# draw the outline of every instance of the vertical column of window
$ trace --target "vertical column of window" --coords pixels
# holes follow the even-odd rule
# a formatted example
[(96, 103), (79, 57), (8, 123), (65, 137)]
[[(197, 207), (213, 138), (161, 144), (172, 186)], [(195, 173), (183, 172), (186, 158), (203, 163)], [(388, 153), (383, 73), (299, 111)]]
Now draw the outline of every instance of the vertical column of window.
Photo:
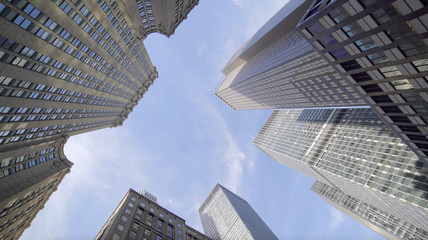
[[(64, 80), (68, 77), (66, 73), (53, 70), (46, 69), (39, 65), (33, 63), (21, 58), (16, 58), (12, 56), (6, 54), (2, 51), (0, 51), (0, 55), (3, 61), (17, 66), (26, 68), (27, 69), (31, 69), (46, 74), (57, 77)], [(30, 57), (42, 58), (44, 63), (48, 63), (51, 59), (48, 57), (42, 57), (45, 55), (41, 55), (33, 50), (25, 47), (24, 49), (19, 45), (21, 47), (13, 46), (14, 42), (1, 37), (2, 42), (5, 41), (3, 47), (9, 50), (9, 47), (13, 47), (13, 52), (18, 52), (22, 49), (22, 52), (19, 54), (25, 54), (25, 56)], [(28, 21), (28, 19), (25, 19), (9, 8), (4, 8), (2, 12), (1, 11), (1, 16), (13, 16), (15, 24), (22, 26), (24, 22)], [(30, 15), (38, 19), (42, 14), (30, 4), (27, 4), (25, 8)], [(48, 36), (48, 33), (41, 29), (37, 30), (39, 27), (31, 23), (29, 26), (36, 30), (36, 36), (38, 36), (45, 40)], [(64, 70), (70, 71), (73, 69), (68, 66), (64, 65)], [(51, 26), (58, 26), (52, 22), (48, 20), (50, 28)], [(89, 80), (93, 80), (93, 76), (86, 76)], [(68, 36), (65, 30), (60, 34), (64, 34), (64, 36)], [(70, 77), (68, 80), (72, 82), (76, 79)], [(95, 84), (91, 84), (90, 87), (95, 89)], [(85, 83), (86, 86), (89, 86), (89, 83)], [(40, 19), (46, 19), (45, 17), (41, 17)], [(79, 84), (84, 82), (78, 81)], [(54, 42), (59, 39), (55, 39)], [(25, 26), (28, 24), (24, 24)], [(52, 64), (55, 62), (51, 62)]]
[[(79, 10), (72, 14), (77, 14), (80, 12), (87, 21), (82, 25), (84, 25), (83, 29), (96, 41), (112, 56), (116, 59), (121, 57), (122, 51), (117, 44), (104, 29), (101, 25), (95, 18), (93, 15), (83, 3), (84, 2), (78, 2), (74, 6)], [(131, 80), (105, 61), (105, 60), (101, 59), (101, 64), (107, 65), (110, 70), (115, 74), (117, 74), (128, 82), (133, 84)], [(54, 1), (64, 11), (71, 7), (64, 1)], [(114, 75), (112, 78), (118, 81), (122, 80), (117, 80), (118, 76)], [(118, 51), (119, 54), (115, 53), (114, 50)], [(136, 75), (131, 71), (129, 72), (134, 75)], [(131, 87), (135, 90), (136, 86)], [(105, 40), (101, 39), (101, 35)], [(98, 55), (97, 58), (101, 58)]]
[[(68, 42), (72, 44), (71, 46), (79, 47), (83, 50), (89, 50), (86, 45), (80, 44), (79, 40), (72, 36), (65, 30), (60, 26), (38, 10), (33, 5), (24, 3), (19, 6), (25, 14), (27, 14), (43, 25), (41, 28), (33, 23), (27, 28), (23, 28), (28, 31), (53, 45), (76, 58), (88, 64), (92, 63), (85, 59), (83, 60), (81, 59), (82, 55), (78, 51), (74, 51), (74, 47), (67, 46), (67, 44), (63, 44), (63, 40)], [(15, 18), (14, 23), (22, 27), (28, 25), (26, 24), (22, 25), (29, 20), (27, 19), (22, 20), (23, 16), (19, 15)], [(2, 12), (9, 12), (8, 16), (12, 13), (18, 14), (9, 8), (5, 8)], [(98, 83), (100, 80), (91, 76), (88, 80)], [(54, 37), (54, 33), (58, 34), (64, 39), (62, 40)], [(91, 84), (91, 87), (94, 88), (96, 84)], [(46, 28), (46, 32), (43, 28)]]
[[(107, 63), (107, 61), (95, 54), (95, 52), (88, 47), (82, 43), (78, 42), (74, 39), (72, 43), (81, 50), (86, 53), (90, 53), (88, 55), (90, 58), (77, 54), (76, 55), (79, 59), (94, 68), (124, 85), (127, 86), (123, 81), (114, 74), (115, 72), (111, 70), (111, 65)], [(94, 35), (93, 30), (90, 26), (87, 21), (82, 20), (87, 17), (90, 12), (86, 6), (82, 2), (78, 3), (80, 6), (77, 11), (73, 9), (64, 1), (54, 1), (59, 7), (61, 9), (77, 24), (86, 32), (93, 37)], [(105, 48), (109, 46), (104, 46), (105, 42), (101, 40), (97, 42), (107, 50), (110, 50)], [(98, 65), (94, 62), (96, 61), (100, 64)], [(91, 57), (94, 60), (90, 60)], [(110, 71), (107, 73), (107, 69)], [(83, 60), (80, 59), (83, 57)]]
[[(134, 38), (131, 33), (131, 32), (123, 18), (122, 14), (117, 6), (117, 4), (115, 1), (109, 8), (109, 5), (104, 1), (100, 1), (100, 4), (103, 10), (106, 14), (113, 25), (116, 29), (118, 33), (122, 38), (125, 42), (125, 43), (134, 54), (135, 58), (136, 57), (138, 56), (135, 51), (133, 46), (134, 44), (134, 40), (131, 45), (131, 41), (127, 38), (131, 38), (131, 37), (126, 35), (127, 34), (131, 34), (132, 38), (132, 40), (135, 39)], [(125, 60), (130, 63), (131, 67), (138, 73), (138, 76), (134, 76), (138, 79), (144, 79), (142, 75), (138, 70), (130, 59), (126, 56), (125, 55)], [(110, 9), (113, 5), (116, 12), (115, 14), (114, 12)], [(119, 18), (120, 22), (116, 19)], [(138, 62), (143, 63), (140, 61), (136, 61)], [(122, 29), (125, 28), (125, 31)], [(122, 23), (123, 27), (121, 25)], [(117, 18), (115, 17), (118, 16)]]

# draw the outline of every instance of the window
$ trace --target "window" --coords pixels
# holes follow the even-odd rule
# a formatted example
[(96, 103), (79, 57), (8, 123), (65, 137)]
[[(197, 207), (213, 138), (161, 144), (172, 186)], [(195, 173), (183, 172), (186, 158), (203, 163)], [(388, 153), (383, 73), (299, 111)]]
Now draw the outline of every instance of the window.
[(117, 228), (120, 232), (121, 231), (124, 229), (124, 226), (120, 224), (117, 226)]

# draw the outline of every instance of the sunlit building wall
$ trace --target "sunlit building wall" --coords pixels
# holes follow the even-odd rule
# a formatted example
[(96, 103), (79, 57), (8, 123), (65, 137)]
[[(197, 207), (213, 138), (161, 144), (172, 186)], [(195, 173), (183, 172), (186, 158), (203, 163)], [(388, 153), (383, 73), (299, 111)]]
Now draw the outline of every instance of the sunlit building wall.
[(274, 234), (254, 210), (246, 201), (219, 184), (217, 184), (200, 208), (199, 212), (204, 230), (205, 234), (215, 240), (252, 239), (278, 239)]
[[(158, 76), (141, 39), (149, 33), (158, 32), (170, 36), (191, 10), (199, 1), (182, 1), (140, 1), (104, 0), (93, 1), (55, 0), (38, 1), (34, 0), (0, 0), (0, 162), (1, 210), (4, 214), (18, 194), (25, 194), (65, 169), (69, 169), (72, 165), (63, 154), (63, 147), (66, 140), (71, 136), (109, 127), (121, 126), (133, 109)], [(143, 34), (140, 27), (146, 25), (142, 10), (147, 14), (147, 20), (155, 19), (155, 28), (151, 24)], [(0, 226), (10, 226), (11, 221), (17, 220), (13, 217), (3, 220), (6, 215), (1, 215)], [(163, 21), (167, 21), (164, 25), (168, 28), (163, 32), (154, 30)], [(10, 228), (0, 227), (0, 238), (9, 232)]]
[(383, 211), (366, 203), (360, 198), (360, 199), (350, 196), (339, 189), (318, 181), (316, 181), (313, 185), (311, 189), (313, 191), (318, 195), (337, 209), (370, 228), (388, 239), (394, 239), (399, 240), (403, 239), (408, 240), (412, 239), (417, 240), (423, 240), (428, 237), (428, 233), (426, 230), (419, 228), (392, 215), (386, 211)]
[(130, 189), (126, 194), (95, 238), (97, 240), (106, 240), (145, 239), (150, 240), (154, 239), (159, 240), (165, 239), (182, 240), (210, 240), (210, 238), (191, 227), (185, 224), (185, 220), (164, 208), (156, 202), (152, 201), (152, 197), (144, 195)]
[(419, 167), (420, 160), (377, 116), (370, 108), (355, 108), (353, 109), (316, 109), (294, 110), (277, 110), (272, 114), (255, 139), (254, 144), (263, 151), (277, 161), (297, 170), (324, 183), (334, 186), (350, 195), (391, 214), (422, 229), (428, 229), (428, 169)]
[(217, 96), (234, 109), (264, 109), (318, 107), (356, 106), (367, 105), (358, 93), (354, 91), (347, 81), (294, 29), (312, 1), (300, 1), (290, 1), (238, 50), (222, 71), (227, 77), (215, 92)]

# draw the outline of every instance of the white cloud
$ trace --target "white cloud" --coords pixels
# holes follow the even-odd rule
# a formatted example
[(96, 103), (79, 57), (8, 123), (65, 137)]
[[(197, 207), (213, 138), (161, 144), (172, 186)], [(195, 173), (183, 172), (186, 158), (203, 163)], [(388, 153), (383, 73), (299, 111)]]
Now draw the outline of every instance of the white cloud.
[(238, 6), (240, 7), (244, 6), (242, 4), (242, 1), (240, 0), (232, 0), (233, 3)]
[(338, 227), (344, 220), (344, 214), (335, 208), (333, 207), (329, 207), (330, 213), (330, 231), (332, 231)]
[(246, 161), (246, 156), (237, 145), (231, 135), (226, 126), (222, 126), (223, 130), (223, 134), (225, 134), (227, 141), (227, 149), (224, 155), (222, 160), (225, 164), (227, 169), (227, 180), (225, 184), (231, 191), (236, 193), (240, 187), (243, 173), (243, 166)]
[(200, 44), (199, 45), (199, 46), (196, 53), (198, 58), (199, 58), (201, 57), (203, 52), (206, 50), (207, 46), (205, 42), (204, 42)]

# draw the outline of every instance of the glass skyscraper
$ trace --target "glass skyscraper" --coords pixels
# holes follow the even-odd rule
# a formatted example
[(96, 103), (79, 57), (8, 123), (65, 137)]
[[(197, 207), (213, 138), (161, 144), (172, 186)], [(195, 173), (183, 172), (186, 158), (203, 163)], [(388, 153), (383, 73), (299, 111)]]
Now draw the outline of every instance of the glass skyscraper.
[(348, 82), (294, 29), (312, 1), (299, 1), (290, 1), (252, 37), (239, 49), (223, 69), (226, 78), (215, 92), (217, 96), (234, 109), (264, 109), (287, 108), (322, 107), (355, 106), (362, 106), (366, 104), (358, 93), (354, 91)]
[(202, 205), (199, 210), (200, 215), (205, 234), (215, 240), (227, 240), (244, 239), (248, 240), (255, 239), (278, 239), (274, 234), (254, 210), (246, 201), (219, 184), (217, 184)]
[(427, 180), (428, 168), (421, 168), (420, 160), (377, 116), (370, 108), (355, 108), (353, 109), (315, 109), (293, 110), (275, 110), (255, 139), (254, 144), (263, 151), (274, 159), (284, 164), (324, 183), (337, 188), (345, 193), (412, 224), (418, 228), (428, 230), (428, 185)]
[(385, 211), (383, 211), (367, 203), (362, 200), (345, 193), (339, 189), (318, 181), (316, 181), (313, 185), (311, 189), (314, 192), (337, 209), (345, 213), (349, 216), (389, 239), (394, 239), (398, 240), (402, 239), (409, 240), (411, 239), (416, 240), (424, 240), (428, 236), (428, 232), (424, 229), (418, 228), (414, 225), (403, 220)]
[(427, 113), (428, 105), (428, 79), (427, 75), (428, 67), (428, 2), (418, 0), (377, 1), (367, 0), (352, 1), (340, 0), (322, 0), (313, 2), (297, 27), (297, 31), (338, 71), (372, 108), (414, 152), (428, 164), (428, 117)]

